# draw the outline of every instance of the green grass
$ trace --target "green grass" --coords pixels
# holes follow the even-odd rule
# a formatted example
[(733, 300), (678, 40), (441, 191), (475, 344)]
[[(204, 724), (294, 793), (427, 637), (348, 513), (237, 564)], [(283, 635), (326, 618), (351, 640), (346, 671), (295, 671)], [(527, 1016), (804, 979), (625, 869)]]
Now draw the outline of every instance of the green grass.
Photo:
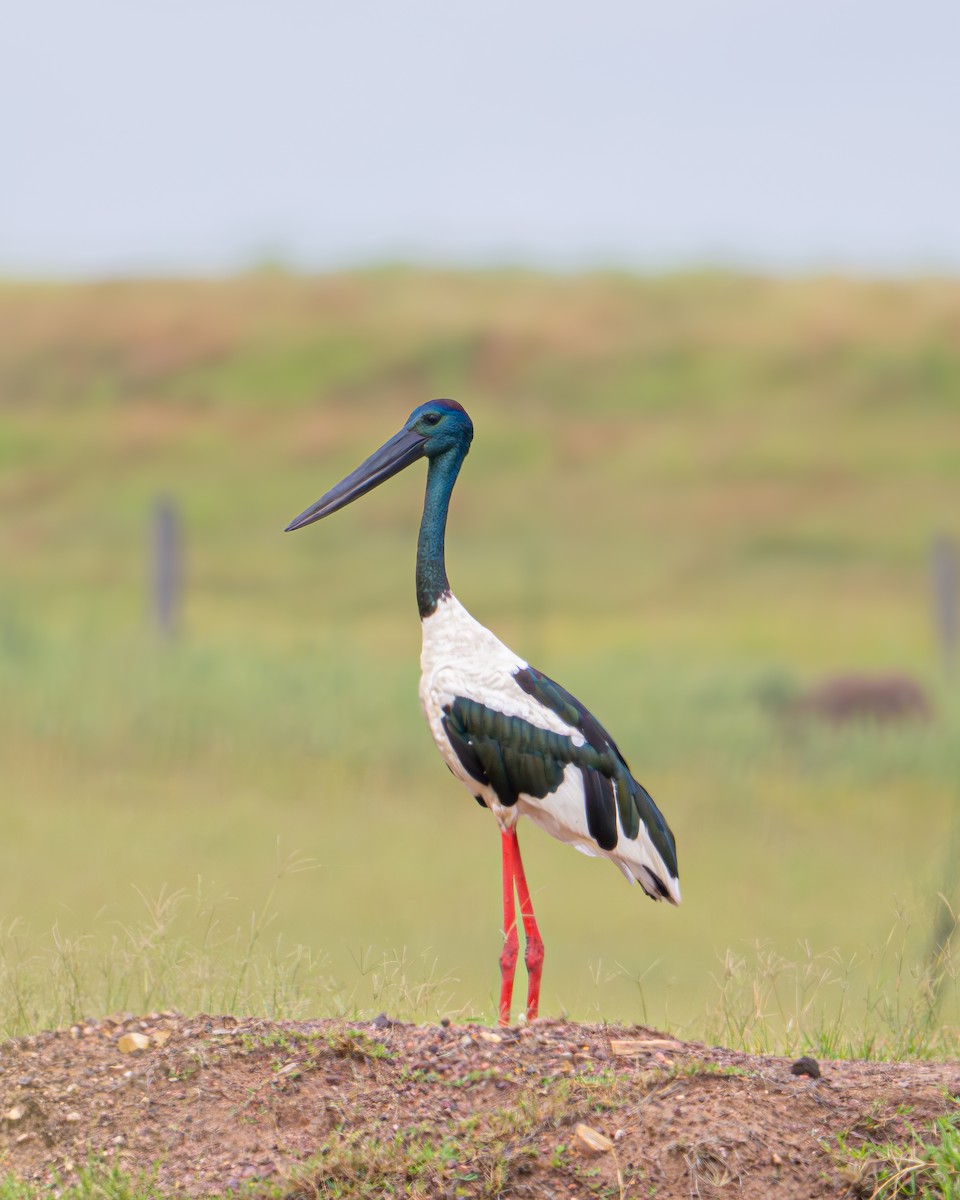
[(937, 1119), (928, 1130), (911, 1130), (909, 1140), (899, 1143), (870, 1137), (862, 1144), (851, 1145), (847, 1139), (840, 1139), (834, 1157), (853, 1194), (866, 1200), (890, 1200), (894, 1198), (923, 1197), (933, 1200), (954, 1200), (960, 1193), (960, 1110)]
[[(166, 1200), (169, 1192), (161, 1189), (151, 1178), (135, 1177), (120, 1168), (94, 1162), (79, 1169), (72, 1179), (63, 1181), (55, 1193), (59, 1200)], [(35, 1185), (8, 1176), (0, 1178), (0, 1200), (38, 1200), (51, 1194), (49, 1185)]]
[[(499, 841), (492, 823), (442, 769), (416, 704), (419, 640), (411, 577), (422, 478), (413, 471), (316, 529), (285, 537), (282, 525), (400, 425), (412, 406), (433, 393), (457, 395), (473, 413), (478, 435), (453, 502), (448, 568), (458, 595), (484, 624), (583, 699), (609, 727), (678, 834), (684, 906), (651, 906), (613, 871), (525, 828), (520, 834), (547, 948), (543, 1010), (587, 1019), (642, 1020), (757, 1047), (907, 1054), (955, 1052), (960, 1013), (954, 962), (948, 955), (938, 1009), (929, 1003), (928, 946), (938, 892), (949, 887), (949, 841), (960, 812), (960, 700), (940, 674), (930, 617), (928, 554), (934, 532), (955, 533), (960, 459), (960, 286), (949, 283), (778, 282), (730, 277), (548, 279), (522, 273), (451, 275), (388, 271), (324, 279), (254, 277), (221, 283), (0, 286), (0, 765), (0, 1032), (13, 1033), (98, 1012), (154, 1006), (325, 1016), (391, 1008), (406, 1016), (495, 1015), (499, 942)], [(939, 716), (930, 726), (834, 730), (785, 728), (761, 704), (770, 684), (794, 686), (845, 670), (909, 672), (929, 690)], [(151, 636), (145, 596), (148, 514), (158, 492), (177, 497), (188, 543), (182, 637), (169, 646)]]

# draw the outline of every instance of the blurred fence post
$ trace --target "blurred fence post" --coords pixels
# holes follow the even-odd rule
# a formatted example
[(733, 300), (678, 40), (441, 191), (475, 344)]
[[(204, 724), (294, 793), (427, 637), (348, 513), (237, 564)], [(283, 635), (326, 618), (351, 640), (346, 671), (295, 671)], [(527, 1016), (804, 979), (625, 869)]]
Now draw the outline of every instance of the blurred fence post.
[(932, 568), (934, 599), (935, 622), (940, 645), (944, 675), (950, 680), (955, 679), (958, 627), (958, 559), (956, 541), (950, 537), (941, 534), (934, 539), (932, 549)]
[(178, 630), (182, 573), (181, 568), (180, 521), (176, 505), (170, 497), (158, 496), (154, 503), (152, 520), (151, 603), (153, 622), (159, 634), (166, 638), (174, 637)]

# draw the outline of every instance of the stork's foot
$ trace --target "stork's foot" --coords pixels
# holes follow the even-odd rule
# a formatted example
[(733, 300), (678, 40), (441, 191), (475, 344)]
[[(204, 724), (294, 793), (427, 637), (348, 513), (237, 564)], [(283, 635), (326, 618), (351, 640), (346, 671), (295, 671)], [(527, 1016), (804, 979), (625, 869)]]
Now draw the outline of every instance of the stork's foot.
[[(507, 937), (499, 960), (501, 972), (501, 989), (498, 1022), (500, 1026), (510, 1026), (512, 996), (519, 951), (517, 931), (514, 926)], [(526, 1010), (526, 1020), (531, 1021), (538, 1017), (539, 999), (544, 951), (542, 939), (527, 941), (524, 958), (528, 974), (528, 986)]]

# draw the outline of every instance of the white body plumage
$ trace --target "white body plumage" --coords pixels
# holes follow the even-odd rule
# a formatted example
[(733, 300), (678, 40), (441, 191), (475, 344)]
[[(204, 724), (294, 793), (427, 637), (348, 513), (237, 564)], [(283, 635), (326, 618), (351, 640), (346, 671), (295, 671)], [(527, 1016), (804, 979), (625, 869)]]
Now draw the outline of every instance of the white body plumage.
[(614, 850), (602, 850), (588, 830), (581, 769), (568, 763), (559, 787), (542, 798), (521, 793), (516, 805), (505, 806), (489, 784), (476, 780), (466, 771), (448, 736), (443, 723), (444, 712), (459, 697), (475, 701), (509, 716), (519, 717), (533, 725), (570, 738), (576, 746), (584, 745), (584, 735), (520, 687), (514, 675), (529, 666), (468, 612), (452, 594), (441, 597), (434, 612), (423, 618), (420, 701), (437, 747), (452, 773), (475, 795), (483, 799), (504, 831), (512, 830), (521, 815), (525, 815), (552, 836), (587, 855), (610, 858), (630, 882), (640, 882), (649, 895), (660, 898), (657, 888), (644, 882), (651, 870), (666, 886), (671, 902), (680, 903), (679, 884), (642, 828), (635, 838), (627, 838), (618, 820), (618, 840)]

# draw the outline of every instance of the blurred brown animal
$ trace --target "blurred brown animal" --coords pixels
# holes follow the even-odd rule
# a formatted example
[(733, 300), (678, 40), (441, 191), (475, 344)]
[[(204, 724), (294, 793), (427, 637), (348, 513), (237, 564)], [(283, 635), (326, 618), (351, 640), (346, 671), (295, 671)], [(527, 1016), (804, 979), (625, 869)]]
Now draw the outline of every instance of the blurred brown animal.
[(926, 721), (933, 717), (933, 707), (923, 688), (907, 675), (863, 676), (851, 674), (831, 677), (786, 701), (782, 710), (788, 717), (809, 717), (836, 724), (862, 720), (874, 720), (879, 722)]

